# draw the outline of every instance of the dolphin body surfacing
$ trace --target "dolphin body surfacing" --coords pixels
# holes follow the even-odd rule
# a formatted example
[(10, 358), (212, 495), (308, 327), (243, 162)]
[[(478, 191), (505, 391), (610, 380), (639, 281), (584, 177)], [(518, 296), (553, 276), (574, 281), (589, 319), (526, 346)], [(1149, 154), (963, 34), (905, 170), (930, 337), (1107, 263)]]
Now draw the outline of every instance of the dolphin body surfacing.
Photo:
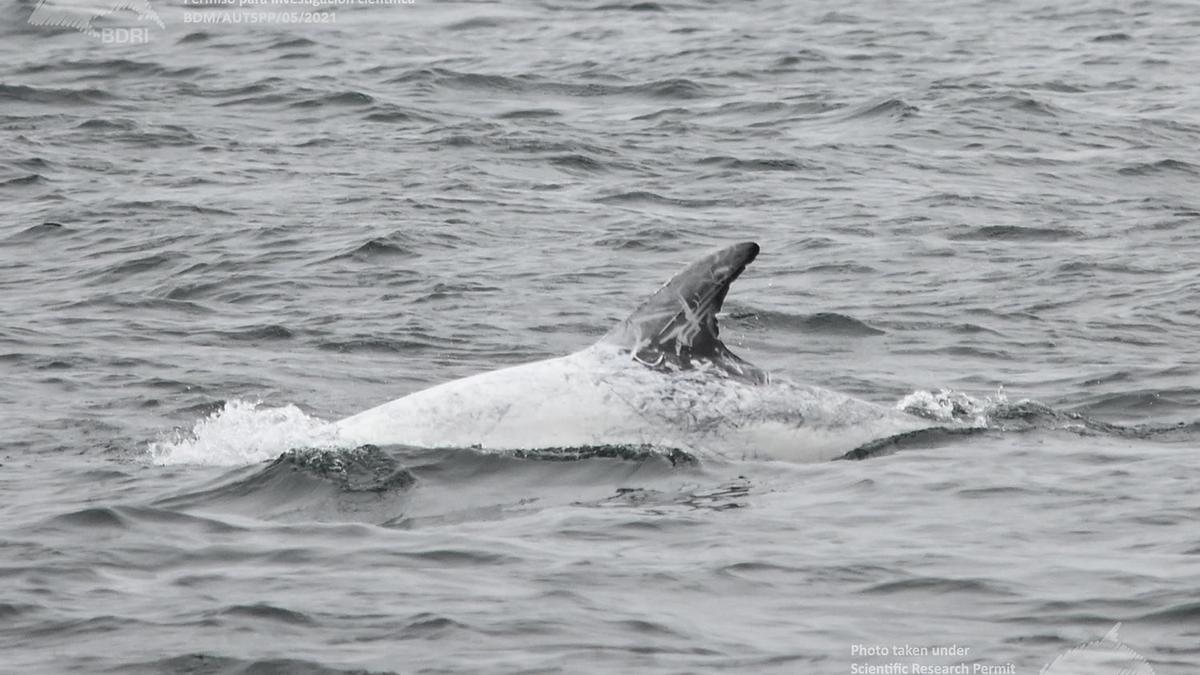
[(717, 314), (732, 283), (758, 254), (759, 245), (749, 241), (717, 250), (682, 270), (595, 344), (573, 354), (484, 373), (437, 385), (341, 420), (335, 424), (342, 441), (358, 444), (399, 444), (421, 447), (472, 447), (495, 451), (624, 445), (676, 448), (704, 458), (820, 461), (838, 458), (868, 442), (933, 426), (928, 420), (830, 391), (777, 379), (732, 353), (718, 338)]

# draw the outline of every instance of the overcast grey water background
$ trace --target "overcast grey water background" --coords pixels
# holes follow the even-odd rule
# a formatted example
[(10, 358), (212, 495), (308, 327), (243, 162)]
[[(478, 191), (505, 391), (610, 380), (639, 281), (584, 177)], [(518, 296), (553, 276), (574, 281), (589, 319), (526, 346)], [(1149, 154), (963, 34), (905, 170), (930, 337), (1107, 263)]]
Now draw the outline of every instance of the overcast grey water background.
[[(450, 3), (339, 7), (331, 24), (195, 24), (196, 15), (230, 10), (154, 1), (165, 29), (121, 11), (96, 25), (150, 27), (149, 43), (125, 45), (26, 23), (34, 3), (5, 0), (0, 35), (0, 401), (6, 422), (0, 438), (0, 670), (13, 673), (730, 672), (853, 673), (867, 664), (968, 665), (1030, 674), (1121, 621), (1120, 641), (1162, 673), (1200, 673), (1200, 272), (1200, 15), (1192, 2), (558, 2)], [(436, 382), (586, 347), (680, 267), (719, 244), (758, 240), (764, 252), (729, 294), (722, 336), (738, 353), (773, 372), (882, 403), (990, 411), (991, 432), (924, 443), (862, 461), (804, 465), (605, 457), (558, 463), (456, 450), (280, 454), (320, 442), (322, 424)], [(931, 653), (895, 657), (902, 644)]]

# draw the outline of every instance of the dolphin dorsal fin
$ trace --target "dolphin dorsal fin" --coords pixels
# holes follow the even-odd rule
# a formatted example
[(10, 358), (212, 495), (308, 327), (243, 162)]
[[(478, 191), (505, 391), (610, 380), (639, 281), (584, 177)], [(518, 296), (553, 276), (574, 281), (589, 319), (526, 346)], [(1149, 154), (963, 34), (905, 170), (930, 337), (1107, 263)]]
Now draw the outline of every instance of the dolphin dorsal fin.
[(716, 314), (720, 310), (730, 285), (755, 258), (760, 250), (755, 242), (744, 242), (721, 249), (693, 263), (677, 274), (644, 302), (627, 318), (615, 326), (601, 341), (629, 349), (634, 358), (652, 368), (691, 369), (709, 362), (729, 376), (755, 383), (767, 382), (767, 374), (733, 354), (720, 340)]

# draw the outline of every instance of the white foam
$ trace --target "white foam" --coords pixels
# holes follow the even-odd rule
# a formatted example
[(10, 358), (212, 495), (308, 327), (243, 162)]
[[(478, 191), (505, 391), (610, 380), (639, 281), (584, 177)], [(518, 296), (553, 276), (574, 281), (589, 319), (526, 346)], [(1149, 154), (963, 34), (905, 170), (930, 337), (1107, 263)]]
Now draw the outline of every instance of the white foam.
[(997, 406), (1007, 402), (1007, 397), (1001, 387), (995, 397), (986, 397), (982, 400), (974, 398), (964, 393), (948, 389), (942, 389), (935, 393), (923, 390), (916, 390), (900, 400), (895, 407), (904, 412), (936, 421), (949, 422), (967, 422), (977, 426), (987, 426), (987, 414)]
[(223, 408), (198, 421), (190, 431), (176, 430), (149, 444), (148, 450), (152, 462), (162, 465), (187, 464), (218, 466), (240, 466), (272, 459), (290, 449), (305, 447), (327, 449), (347, 447), (346, 443), (340, 440), (336, 426), (332, 423), (307, 415), (294, 405), (279, 407), (262, 407), (261, 401), (248, 401), (236, 399), (226, 403)]

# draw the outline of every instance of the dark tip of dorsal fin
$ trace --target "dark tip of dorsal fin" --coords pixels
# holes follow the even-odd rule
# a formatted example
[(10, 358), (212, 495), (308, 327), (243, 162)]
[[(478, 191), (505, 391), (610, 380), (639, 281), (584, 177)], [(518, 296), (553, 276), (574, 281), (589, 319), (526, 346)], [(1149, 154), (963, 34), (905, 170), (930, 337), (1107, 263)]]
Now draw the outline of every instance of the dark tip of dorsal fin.
[(759, 253), (759, 246), (753, 242), (744, 242), (721, 249), (693, 263), (676, 275), (609, 332), (602, 341), (629, 349), (637, 359), (651, 366), (669, 363), (685, 369), (693, 367), (696, 360), (711, 362), (729, 374), (753, 381), (765, 381), (765, 374), (730, 352), (720, 340), (716, 314), (721, 308), (730, 286)]

